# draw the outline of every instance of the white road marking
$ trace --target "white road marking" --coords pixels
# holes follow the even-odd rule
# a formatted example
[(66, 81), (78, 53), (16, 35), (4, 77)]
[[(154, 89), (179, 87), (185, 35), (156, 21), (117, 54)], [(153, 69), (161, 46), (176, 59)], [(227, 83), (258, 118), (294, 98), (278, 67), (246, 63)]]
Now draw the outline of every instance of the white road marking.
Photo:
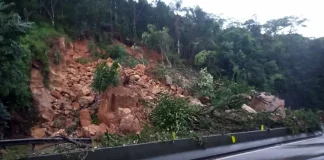
[[(286, 145), (288, 145), (302, 142), (311, 140), (316, 138), (320, 138), (319, 137), (316, 137), (312, 138), (299, 141), (287, 143), (281, 144), (279, 144), (275, 146), (262, 149), (252, 151), (248, 152), (246, 152), (234, 155), (221, 158), (215, 159), (213, 160), (225, 160), (229, 158), (237, 157), (239, 156), (248, 154), (257, 152), (269, 149), (280, 147)], [(321, 135), (320, 137), (322, 137)]]

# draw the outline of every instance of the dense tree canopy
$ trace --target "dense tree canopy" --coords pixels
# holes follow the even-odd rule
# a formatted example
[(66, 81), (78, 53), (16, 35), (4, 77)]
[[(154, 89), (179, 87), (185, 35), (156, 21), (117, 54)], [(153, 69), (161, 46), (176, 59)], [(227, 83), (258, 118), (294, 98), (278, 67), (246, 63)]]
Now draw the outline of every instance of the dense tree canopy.
[[(158, 0), (151, 4), (146, 0), (18, 0), (3, 0), (7, 2), (16, 4), (7, 9), (5, 3), (1, 3), (0, 19), (7, 22), (0, 25), (0, 48), (1, 52), (0, 61), (0, 89), (0, 103), (10, 108), (23, 100), (28, 99), (28, 70), (29, 57), (23, 58), (29, 54), (24, 54), (16, 39), (22, 34), (26, 27), (26, 22), (32, 22), (41, 27), (45, 22), (60, 32), (64, 32), (74, 39), (85, 38), (93, 38), (98, 42), (107, 42), (113, 39), (118, 39), (129, 45), (138, 44), (146, 44), (162, 52), (166, 56), (174, 53), (179, 57), (186, 60), (195, 67), (205, 68), (216, 78), (225, 78), (241, 83), (245, 83), (262, 91), (268, 91), (277, 94), (286, 100), (286, 104), (291, 107), (323, 108), (324, 99), (320, 97), (324, 94), (324, 67), (321, 62), (324, 58), (324, 38), (311, 39), (296, 33), (297, 27), (304, 27), (305, 19), (289, 16), (278, 19), (270, 20), (262, 25), (254, 19), (250, 19), (242, 23), (224, 19), (204, 11), (200, 7), (188, 8), (181, 8), (181, 1), (175, 1), (170, 5)], [(162, 36), (161, 40), (153, 36)]]

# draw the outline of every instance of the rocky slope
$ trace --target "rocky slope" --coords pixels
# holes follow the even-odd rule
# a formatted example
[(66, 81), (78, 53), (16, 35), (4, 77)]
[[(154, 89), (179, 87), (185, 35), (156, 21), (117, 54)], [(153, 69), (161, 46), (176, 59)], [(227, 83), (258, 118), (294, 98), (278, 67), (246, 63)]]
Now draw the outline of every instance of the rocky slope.
[[(149, 53), (149, 64), (145, 66), (139, 63), (135, 68), (119, 67), (120, 77), (120, 86), (107, 89), (104, 93), (100, 94), (94, 92), (91, 87), (95, 69), (98, 64), (104, 62), (111, 66), (115, 60), (109, 58), (105, 60), (92, 60), (85, 64), (81, 64), (75, 61), (79, 58), (83, 58), (92, 59), (87, 47), (87, 41), (80, 41), (65, 45), (65, 38), (59, 38), (58, 44), (62, 57), (61, 63), (58, 66), (51, 62), (50, 69), (50, 84), (48, 88), (44, 86), (40, 68), (36, 61), (34, 62), (31, 72), (31, 80), (30, 87), (32, 91), (34, 101), (33, 103), (39, 114), (39, 119), (37, 123), (30, 131), (32, 137), (36, 138), (62, 136), (75, 137), (89, 137), (102, 135), (107, 132), (111, 133), (122, 134), (136, 133), (141, 131), (144, 125), (149, 125), (148, 115), (157, 103), (159, 95), (164, 94), (185, 98), (192, 104), (204, 105), (202, 104), (210, 105), (210, 101), (208, 97), (192, 98), (186, 90), (172, 83), (172, 78), (165, 75), (165, 81), (161, 82), (151, 77), (148, 71), (152, 69), (160, 59), (158, 54), (154, 53)], [(273, 118), (278, 119), (285, 117), (284, 101), (274, 96), (268, 95), (264, 93), (260, 93), (250, 99), (250, 103), (241, 108), (251, 113), (262, 112), (268, 112), (275, 113)], [(129, 47), (125, 47), (129, 54), (137, 58), (143, 58), (147, 53), (141, 53)], [(188, 84), (189, 79), (182, 79), (185, 84)], [(185, 78), (179, 75), (178, 77)]]
[(148, 121), (147, 115), (156, 103), (157, 99), (160, 94), (170, 94), (181, 97), (193, 98), (189, 96), (187, 91), (175, 85), (165, 84), (150, 77), (146, 72), (146, 66), (140, 64), (133, 68), (125, 68), (120, 65), (121, 85), (117, 87), (111, 88), (104, 93), (100, 95), (91, 90), (91, 85), (94, 71), (98, 63), (105, 62), (109, 65), (113, 63), (112, 59), (92, 61), (86, 64), (77, 63), (75, 60), (81, 57), (90, 57), (87, 47), (87, 41), (75, 42), (66, 46), (64, 38), (60, 38), (58, 44), (63, 57), (61, 63), (58, 65), (51, 64), (50, 71), (50, 86), (48, 90), (43, 84), (40, 69), (35, 61), (31, 73), (31, 82), (30, 87), (33, 93), (34, 105), (39, 112), (39, 122), (31, 130), (31, 136), (37, 138), (58, 136), (81, 137), (97, 136), (106, 132), (122, 134), (133, 133), (139, 132)]

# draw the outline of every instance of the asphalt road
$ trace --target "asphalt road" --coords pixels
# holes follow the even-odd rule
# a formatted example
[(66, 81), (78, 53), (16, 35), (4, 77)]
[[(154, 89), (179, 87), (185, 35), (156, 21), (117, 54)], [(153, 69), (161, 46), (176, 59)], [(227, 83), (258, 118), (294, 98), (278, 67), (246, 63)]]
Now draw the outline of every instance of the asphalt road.
[(220, 158), (216, 158), (215, 160), (324, 160), (324, 136), (300, 141), (293, 142), (262, 149), (238, 154)]

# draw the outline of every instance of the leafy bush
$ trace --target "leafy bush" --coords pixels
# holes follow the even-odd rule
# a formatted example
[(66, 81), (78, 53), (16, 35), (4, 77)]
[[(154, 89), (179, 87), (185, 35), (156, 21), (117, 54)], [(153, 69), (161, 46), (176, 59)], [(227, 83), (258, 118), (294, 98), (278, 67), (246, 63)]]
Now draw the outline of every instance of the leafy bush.
[(198, 66), (203, 66), (206, 62), (207, 59), (210, 54), (215, 53), (211, 51), (202, 50), (204, 51), (199, 52), (195, 57), (195, 65)]
[(215, 84), (215, 90), (212, 99), (212, 105), (217, 108), (230, 109), (240, 108), (243, 104), (247, 104), (249, 95), (251, 95), (251, 94), (254, 89), (255, 88), (251, 87), (244, 83), (237, 83), (232, 81), (226, 80), (218, 80)]
[(214, 93), (213, 77), (209, 72), (208, 74), (207, 68), (205, 68), (200, 71), (200, 75), (196, 81), (193, 84), (191, 88), (191, 91), (199, 96), (207, 96), (212, 97)]
[(140, 64), (138, 63), (140, 62), (131, 56), (129, 55), (125, 55), (115, 60), (115, 62), (119, 63), (123, 66), (124, 66), (128, 67), (133, 68), (138, 64)]
[(290, 129), (293, 134), (295, 134), (309, 132), (315, 131), (320, 129), (321, 124), (320, 120), (319, 115), (314, 112), (311, 110), (299, 109), (301, 110), (295, 110), (287, 109), (286, 112), (286, 117), (283, 121), (283, 124)]
[(111, 58), (115, 60), (115, 62), (119, 63), (123, 66), (130, 67), (130, 68), (134, 68), (137, 64), (141, 63), (145, 63), (143, 59), (143, 62), (134, 58), (126, 52), (125, 48), (123, 46), (117, 45), (112, 45), (108, 47), (107, 52), (110, 58)]
[(206, 96), (210, 98), (213, 106), (220, 109), (220, 108), (225, 109), (232, 109), (241, 107), (242, 104), (247, 103), (248, 99), (248, 97), (251, 93), (254, 88), (247, 85), (248, 84), (242, 83), (237, 83), (232, 81), (226, 80), (219, 80), (215, 82), (214, 83), (213, 77), (212, 75), (208, 73), (206, 68), (200, 71), (200, 75), (196, 81), (195, 81), (191, 87), (191, 91), (197, 95), (200, 96)]
[(104, 63), (99, 64), (96, 69), (92, 85), (93, 89), (99, 92), (104, 92), (108, 87), (113, 86), (117, 86), (119, 82), (118, 63), (114, 62), (110, 68), (107, 64), (108, 63), (102, 62)]
[(110, 58), (115, 59), (117, 59), (127, 55), (127, 53), (124, 47), (119, 45), (111, 45), (110, 48), (109, 46), (107, 51), (110, 57)]
[(154, 109), (151, 114), (151, 119), (154, 125), (162, 129), (166, 129), (167, 131), (171, 131), (178, 132), (179, 130), (186, 129), (188, 125), (188, 120), (189, 120), (191, 116), (191, 112), (188, 106), (189, 106), (187, 102), (183, 99), (166, 96), (163, 96), (160, 100), (156, 107)]

